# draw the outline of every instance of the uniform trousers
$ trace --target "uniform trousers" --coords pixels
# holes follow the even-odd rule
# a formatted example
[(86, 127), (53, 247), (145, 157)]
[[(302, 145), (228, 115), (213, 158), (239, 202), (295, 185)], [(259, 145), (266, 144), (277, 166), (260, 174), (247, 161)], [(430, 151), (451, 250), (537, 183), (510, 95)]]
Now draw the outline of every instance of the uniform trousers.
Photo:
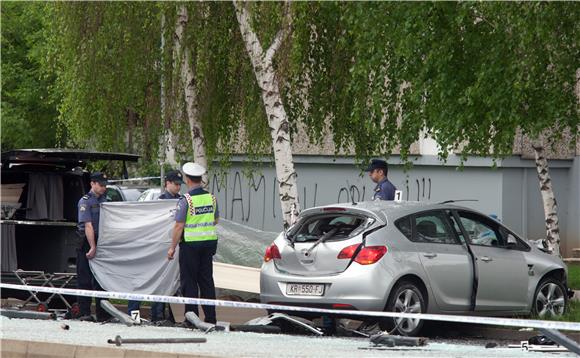
[[(180, 242), (179, 258), (180, 270), (181, 292), (184, 297), (214, 299), (216, 298), (213, 276), (213, 258), (217, 249), (217, 240), (210, 240), (210, 241), (188, 242)], [(216, 323), (216, 313), (215, 306), (202, 305), (205, 317), (205, 322), (212, 323)], [(198, 305), (185, 305), (185, 312), (192, 311), (199, 316)]]
[[(94, 277), (89, 265), (89, 261), (86, 256), (86, 254), (90, 248), (86, 237), (82, 237), (83, 242), (81, 246), (77, 251), (77, 260), (76, 264), (77, 276), (77, 285), (78, 289), (101, 291), (104, 291)], [(87, 316), (91, 314), (92, 297), (79, 296), (77, 300), (79, 305), (81, 316)], [(111, 317), (100, 305), (101, 299), (96, 297), (96, 314), (98, 322), (106, 320)]]

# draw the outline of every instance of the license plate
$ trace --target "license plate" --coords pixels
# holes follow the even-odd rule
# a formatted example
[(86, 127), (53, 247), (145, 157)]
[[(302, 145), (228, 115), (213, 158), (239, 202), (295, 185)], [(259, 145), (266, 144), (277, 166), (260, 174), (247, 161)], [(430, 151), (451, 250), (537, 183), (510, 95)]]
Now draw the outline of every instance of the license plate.
[(287, 295), (315, 296), (322, 296), (324, 293), (324, 284), (306, 284), (292, 283), (288, 283), (286, 287), (286, 291)]

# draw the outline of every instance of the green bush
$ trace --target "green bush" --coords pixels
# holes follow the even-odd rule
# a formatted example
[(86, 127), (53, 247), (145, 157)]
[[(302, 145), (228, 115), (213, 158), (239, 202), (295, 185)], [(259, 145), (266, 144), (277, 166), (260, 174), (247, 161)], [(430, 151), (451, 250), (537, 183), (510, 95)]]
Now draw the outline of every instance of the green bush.
[(580, 264), (569, 264), (568, 267), (568, 286), (572, 289), (576, 290), (580, 290)]

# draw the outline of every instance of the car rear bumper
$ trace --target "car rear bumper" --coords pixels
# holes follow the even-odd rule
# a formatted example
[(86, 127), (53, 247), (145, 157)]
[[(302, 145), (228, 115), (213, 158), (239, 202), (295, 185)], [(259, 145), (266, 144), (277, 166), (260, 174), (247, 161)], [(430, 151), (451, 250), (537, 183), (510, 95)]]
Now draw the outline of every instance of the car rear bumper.
[[(300, 276), (279, 272), (272, 261), (263, 265), (260, 277), (261, 302), (326, 308), (337, 308), (332, 305), (340, 305), (340, 309), (369, 310), (382, 311), (385, 307), (388, 294), (393, 282), (393, 278), (380, 264), (372, 265), (361, 265), (354, 263), (345, 271), (336, 275), (316, 276)], [(287, 294), (286, 290), (288, 283), (319, 284), (324, 284), (324, 292), (322, 296), (300, 296)]]

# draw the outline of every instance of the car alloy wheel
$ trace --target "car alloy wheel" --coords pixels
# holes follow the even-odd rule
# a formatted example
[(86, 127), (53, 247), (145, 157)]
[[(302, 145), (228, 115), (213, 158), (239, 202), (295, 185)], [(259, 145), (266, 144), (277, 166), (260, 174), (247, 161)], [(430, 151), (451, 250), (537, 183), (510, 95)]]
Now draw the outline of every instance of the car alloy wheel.
[(564, 290), (558, 283), (551, 279), (541, 282), (536, 293), (534, 305), (535, 305), (535, 313), (541, 318), (549, 316), (557, 317), (564, 314), (566, 306), (566, 298)]
[[(394, 312), (410, 313), (421, 313), (421, 301), (417, 293), (410, 289), (405, 289), (399, 293), (395, 301)], [(420, 323), (421, 319), (397, 318), (394, 320), (398, 330), (408, 334), (416, 330)]]
[[(404, 281), (396, 285), (390, 296), (385, 310), (389, 312), (414, 313), (426, 313), (426, 305), (424, 295), (414, 282)], [(422, 328), (424, 320), (398, 317), (396, 318), (387, 318), (379, 320), (380, 329), (394, 332), (395, 331), (402, 335), (409, 336), (414, 336), (418, 334)]]

